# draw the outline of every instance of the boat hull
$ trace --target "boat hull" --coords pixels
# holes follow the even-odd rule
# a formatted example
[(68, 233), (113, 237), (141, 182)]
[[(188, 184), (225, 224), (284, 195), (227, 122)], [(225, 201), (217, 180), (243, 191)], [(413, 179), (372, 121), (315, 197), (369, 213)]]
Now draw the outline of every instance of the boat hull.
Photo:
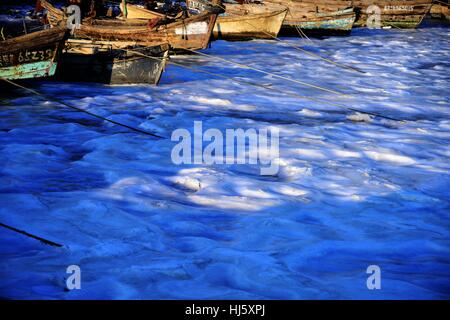
[(10, 80), (27, 79), (38, 78), (49, 77), (54, 75), (57, 67), (57, 63), (51, 60), (46, 61), (42, 61), (38, 62), (26, 63), (20, 65), (8, 67), (0, 67), (0, 78), (4, 78)]
[[(390, 27), (408, 29), (417, 28), (423, 20), (427, 13), (429, 12), (432, 5), (432, 0), (425, 0), (411, 1), (403, 0), (401, 1), (380, 1), (376, 4), (381, 10), (381, 20), (380, 22), (382, 27)], [(372, 2), (365, 0), (363, 1), (356, 1), (355, 5), (358, 9), (358, 15), (355, 24), (356, 27), (367, 27), (368, 16), (367, 11)]]
[(226, 4), (226, 15), (220, 15), (217, 19), (213, 32), (214, 39), (241, 40), (257, 38), (264, 39), (271, 39), (277, 36), (281, 28), (287, 13), (287, 8), (278, 6), (277, 8), (264, 10), (265, 6), (248, 4), (238, 5), (240, 4)]
[(447, 5), (441, 4), (434, 4), (431, 8), (430, 10), (430, 14), (432, 18), (437, 19), (444, 19), (450, 21), (450, 4), (446, 6)]
[[(116, 20), (110, 22), (107, 20), (95, 19), (87, 21), (83, 21), (80, 28), (74, 30), (74, 38), (98, 41), (133, 41), (146, 46), (152, 46), (167, 42), (175, 50), (182, 49), (195, 50), (206, 49), (209, 44), (215, 22), (218, 14), (209, 12), (202, 12), (202, 13), (170, 23), (150, 27), (148, 19), (142, 19), (127, 21)], [(45, 0), (41, 0), (41, 5), (48, 10), (48, 17), (51, 24), (56, 25), (65, 24), (66, 20), (62, 11), (54, 7)]]
[(356, 19), (356, 15), (352, 8), (346, 7), (331, 7), (335, 10), (329, 10), (330, 6), (325, 10), (320, 10), (315, 2), (311, 2), (282, 0), (270, 0), (269, 3), (276, 3), (288, 7), (288, 13), (284, 21), (282, 26), (284, 34), (295, 31), (299, 28), (311, 34), (346, 34), (350, 33)]
[(89, 41), (83, 41), (69, 40), (63, 53), (60, 60), (60, 65), (56, 74), (56, 79), (61, 80), (75, 82), (94, 82), (112, 85), (143, 84), (157, 85), (159, 82), (168, 58), (169, 45), (164, 45), (149, 47), (127, 47), (121, 48), (114, 44), (105, 42), (100, 44)]
[[(355, 0), (351, 1), (347, 0), (270, 0), (288, 4), (290, 8), (293, 16), (302, 15), (308, 16), (310, 12), (332, 12), (351, 7), (355, 8), (356, 16), (355, 27), (366, 27), (369, 16), (367, 12), (370, 7), (374, 5), (379, 9), (381, 27), (412, 28), (416, 28), (422, 21), (429, 11), (433, 1), (434, 0)], [(287, 15), (289, 20), (290, 14)]]
[(59, 53), (63, 46), (66, 30), (62, 28), (57, 28), (53, 29), (43, 30), (17, 37), (0, 42), (0, 77), (10, 80), (38, 78), (46, 77), (54, 75), (57, 67)]
[(295, 28), (299, 28), (307, 34), (313, 34), (324, 35), (328, 34), (333, 35), (346, 35), (350, 34), (354, 24), (357, 15), (353, 12), (349, 14), (344, 14), (337, 16), (327, 16), (316, 18), (311, 19), (307, 21), (295, 21), (294, 24), (288, 24), (283, 26), (284, 33), (293, 32)]

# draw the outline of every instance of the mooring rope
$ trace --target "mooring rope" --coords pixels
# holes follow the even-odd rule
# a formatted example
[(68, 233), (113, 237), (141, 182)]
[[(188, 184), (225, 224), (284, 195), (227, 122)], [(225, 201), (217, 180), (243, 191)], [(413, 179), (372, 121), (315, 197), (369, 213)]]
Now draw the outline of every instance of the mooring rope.
[(75, 110), (81, 112), (85, 113), (93, 117), (100, 119), (118, 126), (123, 127), (135, 132), (154, 137), (160, 139), (164, 139), (163, 137), (153, 133), (131, 126), (107, 118), (86, 110), (69, 104), (56, 98), (45, 95), (33, 89), (31, 89), (16, 83), (8, 79), (0, 77), (0, 79), (12, 85), (25, 90), (39, 96), (51, 101), (55, 102), (64, 106)]
[[(398, 119), (390, 116), (386, 116), (375, 112), (365, 111), (350, 107), (337, 103), (332, 102), (321, 99), (311, 97), (302, 95), (295, 93), (260, 84), (253, 82), (243, 80), (239, 80), (235, 78), (216, 73), (185, 65), (171, 61), (169, 61), (170, 64), (202, 73), (208, 74), (217, 77), (229, 80), (241, 84), (245, 84), (283, 94), (297, 98), (304, 99), (342, 108), (348, 111), (359, 112), (359, 113), (374, 116), (388, 120), (400, 122), (406, 122), (406, 120)], [(150, 59), (161, 61), (163, 61), (163, 58), (160, 58), (146, 55), (140, 52), (128, 49), (119, 49), (125, 51), (137, 54)]]
[[(292, 44), (273, 35), (264, 31), (263, 33), (271, 37), (271, 38), (287, 45), (310, 56), (315, 57), (341, 68), (353, 71), (360, 73), (366, 73), (366, 72), (358, 68), (344, 64), (342, 64), (329, 58), (323, 56), (310, 51), (300, 47)], [(296, 25), (295, 27), (300, 36), (300, 37), (304, 37), (302, 35), (303, 32), (305, 38), (312, 42), (301, 29), (299, 30)], [(226, 7), (222, 5), (219, 5), (215, 4), (223, 9), (226, 9)], [(243, 21), (251, 26), (256, 27), (247, 21)], [(213, 3), (208, 0), (202, 0), (210, 4)], [(287, 7), (288, 13), (292, 15), (289, 8)], [(236, 15), (238, 16), (245, 17), (244, 15)]]
[(29, 233), (27, 232), (13, 227), (2, 223), (0, 221), (0, 226), (18, 233), (37, 240), (45, 244), (57, 247), (63, 247), (63, 245), (49, 240), (43, 238)]
[(304, 38), (310, 42), (312, 43), (312, 41), (306, 34), (299, 26), (295, 25), (295, 27), (297, 31), (300, 35), (300, 36)]
[[(302, 39), (303, 37), (309, 41), (312, 42), (308, 36), (307, 38), (307, 36), (303, 31), (298, 25), (294, 25), (294, 27), (297, 32)], [(287, 7), (288, 12), (292, 18), (294, 18), (289, 7)]]
[(337, 91), (316, 85), (287, 77), (273, 73), (257, 68), (230, 60), (220, 57), (211, 55), (193, 50), (189, 49), (182, 49), (191, 52), (195, 54), (204, 56), (219, 60), (244, 68), (256, 71), (274, 77), (305, 86), (322, 91), (330, 93), (335, 94), (342, 97), (350, 97), (350, 95)]
[[(265, 31), (261, 31), (265, 34), (269, 36), (273, 39), (277, 41), (285, 44), (289, 46), (310, 56), (318, 58), (324, 61), (332, 64), (338, 67), (365, 74), (366, 72), (358, 68), (351, 66), (345, 65), (320, 55), (291, 44), (287, 41), (281, 39)], [(254, 25), (250, 24), (247, 20), (245, 22), (254, 27)]]

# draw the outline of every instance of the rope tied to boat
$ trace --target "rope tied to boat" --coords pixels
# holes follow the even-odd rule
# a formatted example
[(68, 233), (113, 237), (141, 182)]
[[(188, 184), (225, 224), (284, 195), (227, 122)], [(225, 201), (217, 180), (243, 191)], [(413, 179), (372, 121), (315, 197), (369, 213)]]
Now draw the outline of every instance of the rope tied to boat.
[(182, 49), (191, 52), (195, 54), (204, 56), (219, 60), (233, 64), (242, 68), (249, 69), (255, 71), (274, 77), (287, 81), (305, 86), (322, 91), (330, 93), (343, 97), (350, 97), (350, 95), (345, 93), (323, 87), (313, 84), (298, 80), (287, 77), (273, 73), (257, 68), (230, 60), (220, 57), (211, 55), (193, 50), (189, 49)]
[[(310, 56), (318, 58), (324, 61), (332, 64), (338, 67), (349, 70), (364, 74), (366, 73), (366, 72), (358, 68), (337, 62), (328, 58), (312, 52), (298, 46), (293, 45), (288, 42), (277, 37), (265, 31), (261, 31), (265, 34), (269, 36), (273, 39), (277, 41), (288, 45), (289, 46)], [(253, 27), (256, 27), (247, 21), (244, 21)]]
[(44, 238), (27, 232), (5, 224), (0, 222), (0, 226), (20, 234), (24, 235), (28, 237), (39, 241), (47, 245), (58, 247), (63, 247), (63, 245)]
[[(308, 40), (310, 42), (312, 42), (298, 25), (294, 25), (295, 30), (296, 30), (300, 37), (300, 38), (304, 38)], [(287, 11), (289, 15), (293, 18), (294, 18), (294, 17), (289, 7), (287, 7)]]
[[(366, 72), (356, 67), (340, 63), (329, 58), (315, 53), (305, 49), (298, 46), (293, 45), (287, 41), (281, 39), (265, 31), (261, 31), (267, 35), (271, 38), (280, 42), (284, 43), (293, 48), (306, 54), (320, 59), (326, 62), (334, 65), (341, 68), (356, 72), (365, 74)], [(301, 38), (305, 38), (311, 42), (312, 42), (306, 35), (298, 26), (294, 26)], [(253, 27), (256, 26), (245, 20), (244, 22), (248, 24)], [(208, 0), (201, 0), (203, 1), (212, 4), (212, 2)], [(289, 8), (287, 6), (288, 13), (292, 15)], [(225, 9), (225, 6), (221, 5), (217, 5), (224, 9)], [(236, 15), (239, 16), (244, 17), (244, 15)]]
[(89, 111), (82, 108), (71, 105), (61, 100), (41, 93), (33, 89), (31, 89), (5, 78), (0, 77), (0, 80), (5, 81), (5, 82), (41, 97), (42, 97), (50, 101), (52, 101), (64, 106), (89, 115), (102, 120), (118, 126), (123, 127), (132, 131), (149, 136), (160, 139), (164, 139), (164, 137), (158, 135), (138, 128), (128, 125), (119, 122), (102, 116)]
[[(345, 109), (349, 111), (356, 112), (388, 120), (403, 123), (407, 120), (398, 119), (390, 116), (387, 116), (374, 112), (360, 110), (356, 108), (350, 107), (337, 103), (317, 98), (310, 97), (287, 91), (275, 88), (274, 87), (256, 83), (251, 81), (239, 80), (235, 78), (212, 72), (174, 62), (170, 60), (170, 64), (191, 70), (202, 73), (225, 79), (241, 84), (245, 84), (250, 85), (254, 87), (260, 88), (283, 94), (297, 98), (304, 99), (321, 103)], [(165, 58), (160, 58), (147, 55), (140, 52), (128, 49), (119, 49), (132, 53), (151, 59), (161, 61)]]

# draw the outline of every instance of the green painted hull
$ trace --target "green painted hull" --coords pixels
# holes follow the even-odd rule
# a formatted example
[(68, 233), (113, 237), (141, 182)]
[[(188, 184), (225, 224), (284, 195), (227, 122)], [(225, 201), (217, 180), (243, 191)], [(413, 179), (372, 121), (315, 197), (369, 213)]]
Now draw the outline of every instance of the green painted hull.
[(298, 28), (309, 30), (319, 29), (324, 30), (336, 30), (349, 31), (352, 29), (355, 19), (353, 16), (348, 18), (340, 18), (332, 19), (325, 21), (311, 21), (299, 22), (297, 25)]
[(0, 41), (0, 77), (4, 79), (13, 80), (22, 79), (41, 78), (54, 75), (56, 70), (59, 51), (64, 45), (67, 29), (63, 27), (57, 27), (33, 32), (28, 34)]
[(15, 66), (5, 67), (0, 68), (0, 77), (10, 80), (38, 78), (52, 76), (55, 74), (57, 63), (53, 61), (38, 61), (40, 62), (27, 63)]

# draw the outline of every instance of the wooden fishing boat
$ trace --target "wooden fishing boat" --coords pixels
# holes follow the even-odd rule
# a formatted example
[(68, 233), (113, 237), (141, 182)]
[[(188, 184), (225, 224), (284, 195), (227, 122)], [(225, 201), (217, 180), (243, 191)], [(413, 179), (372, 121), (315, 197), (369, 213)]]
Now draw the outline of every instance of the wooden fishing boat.
[(85, 81), (102, 83), (114, 85), (129, 84), (158, 84), (168, 59), (169, 46), (165, 44), (154, 46), (137, 46), (133, 43), (100, 41), (96, 42), (89, 40), (83, 40), (69, 39), (67, 43), (60, 60), (60, 65), (56, 74), (56, 78), (68, 81)]
[(213, 35), (215, 39), (221, 39), (238, 40), (255, 38), (270, 39), (277, 36), (281, 28), (287, 13), (287, 7), (275, 4), (251, 3), (247, 4), (225, 4), (225, 12), (218, 17), (213, 30)]
[(358, 17), (355, 26), (359, 27), (363, 26), (367, 26), (368, 16), (367, 12), (371, 5), (375, 5), (380, 9), (381, 19), (381, 26), (384, 27), (407, 28), (415, 28), (419, 25), (430, 10), (433, 0), (383, 0), (374, 2), (367, 0), (358, 0), (353, 1), (355, 6), (358, 10)]
[(34, 32), (24, 35), (5, 40), (0, 42), (0, 77), (10, 80), (37, 78), (53, 76), (57, 68), (59, 52), (63, 48), (65, 39), (66, 32), (65, 28), (58, 27), (58, 28), (47, 29)]
[(446, 5), (442, 3), (434, 4), (433, 4), (430, 10), (430, 14), (432, 18), (439, 19), (444, 19), (450, 21), (450, 2)]
[(138, 46), (133, 43), (85, 40), (69, 39), (67, 42), (60, 60), (60, 64), (56, 73), (56, 78), (60, 80), (76, 82), (80, 81), (95, 82), (113, 85), (134, 84), (150, 84), (154, 85), (158, 84), (169, 57), (169, 44), (164, 44), (153, 46)]
[(433, 4), (431, 8), (430, 9), (430, 16), (435, 19), (439, 19), (443, 18), (442, 15), (442, 11), (441, 4)]
[[(215, 39), (219, 39), (240, 40), (256, 38), (269, 39), (276, 37), (280, 30), (284, 19), (287, 13), (287, 7), (275, 4), (251, 3), (247, 4), (224, 4), (225, 13), (219, 15), (213, 30), (213, 35)], [(161, 16), (161, 13), (155, 12), (133, 5), (127, 4), (128, 14), (128, 18), (132, 17), (133, 19), (154, 18)], [(187, 0), (187, 4), (190, 9), (195, 9), (201, 11), (208, 10), (212, 1), (204, 0)], [(136, 20), (130, 22), (136, 24)]]
[(448, 21), (450, 21), (450, 4), (446, 6), (442, 5), (441, 8), (442, 16)]
[(327, 34), (349, 34), (357, 17), (351, 5), (340, 7), (333, 6), (334, 10), (329, 10), (329, 6), (326, 10), (321, 10), (316, 4), (316, 2), (306, 2), (299, 0), (268, 0), (269, 3), (276, 3), (282, 5), (287, 6), (289, 10), (283, 24), (283, 31), (288, 32), (298, 29), (308, 33)]
[[(168, 43), (172, 49), (183, 49), (198, 50), (207, 48), (217, 16), (217, 11), (213, 10), (209, 10), (198, 14), (178, 19), (170, 23), (161, 23), (163, 19), (156, 18), (159, 20), (136, 19), (116, 20), (112, 19), (84, 19), (80, 28), (74, 30), (74, 38), (98, 41), (124, 41), (142, 43), (149, 45), (158, 45), (162, 43)], [(45, 0), (41, 0), (41, 5), (47, 10), (47, 14), (49, 21), (52, 25), (65, 25), (67, 19), (63, 11), (55, 7)]]
[(291, 3), (290, 7), (301, 11), (307, 8), (312, 8), (318, 12), (332, 12), (350, 7), (354, 7), (356, 15), (355, 27), (366, 27), (369, 18), (368, 9), (372, 16), (378, 11), (380, 15), (380, 19), (381, 27), (414, 28), (420, 24), (429, 11), (432, 4), (433, 0), (379, 0), (375, 1), (371, 0), (286, 0), (277, 0), (275, 1)]

